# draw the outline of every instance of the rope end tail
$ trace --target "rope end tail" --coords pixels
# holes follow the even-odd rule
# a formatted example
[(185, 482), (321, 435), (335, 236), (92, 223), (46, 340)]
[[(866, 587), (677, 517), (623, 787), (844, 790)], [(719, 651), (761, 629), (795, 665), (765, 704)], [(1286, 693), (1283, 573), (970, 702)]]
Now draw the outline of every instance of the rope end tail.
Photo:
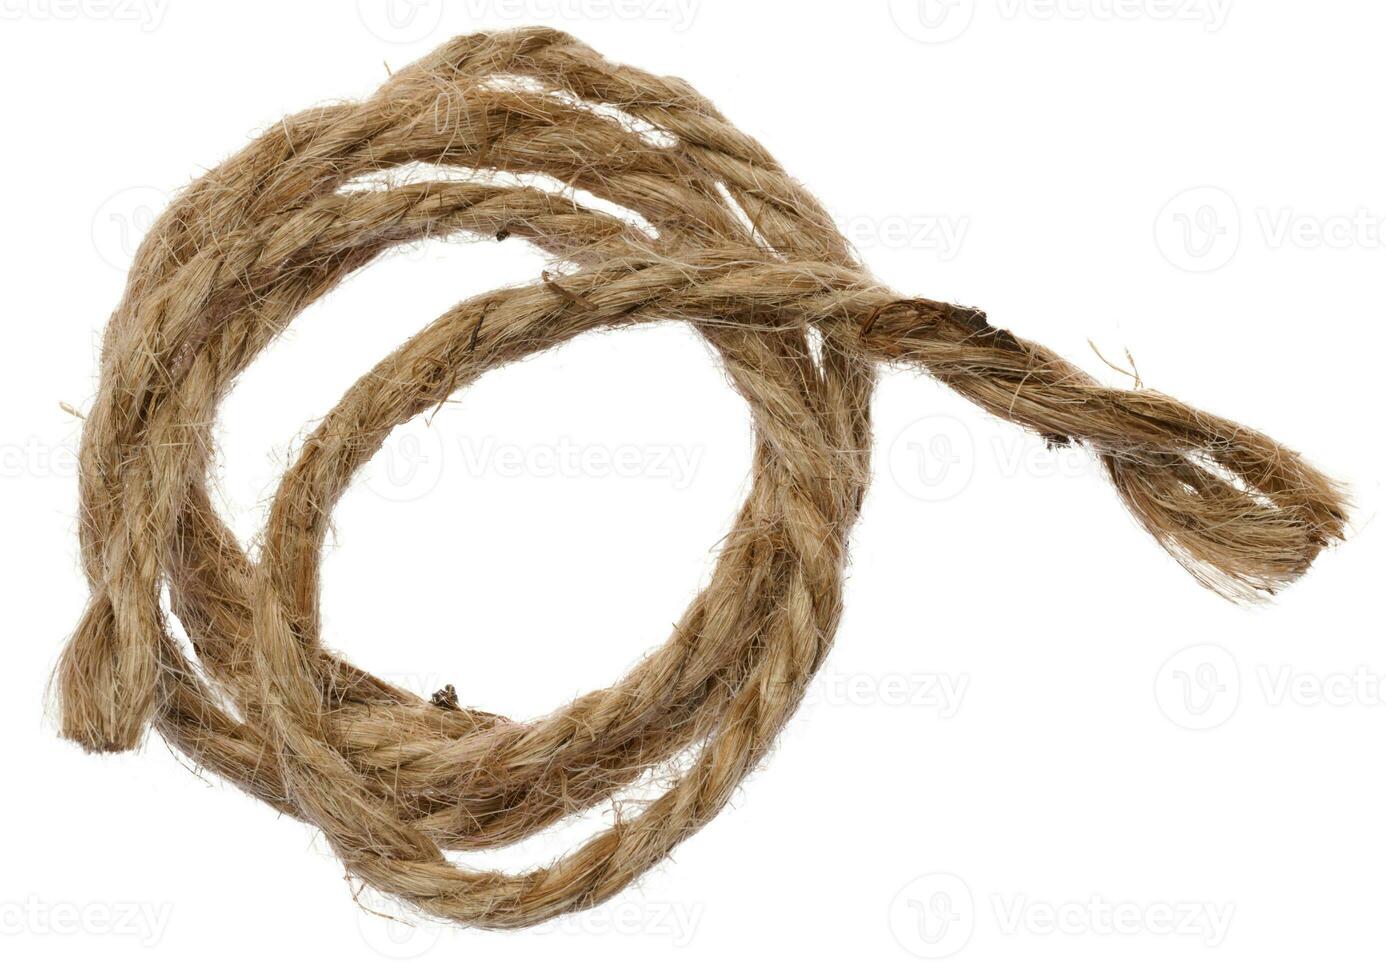
[(57, 708), (61, 735), (91, 752), (124, 752), (138, 747), (153, 712), (156, 675), (154, 665), (119, 655), (117, 624), (109, 598), (98, 593), (91, 602), (62, 653), (53, 678), (57, 693)]
[(1053, 446), (1080, 442), (1098, 454), (1119, 495), (1144, 529), (1202, 583), (1232, 601), (1254, 601), (1270, 597), (1303, 574), (1326, 546), (1344, 537), (1349, 506), (1343, 488), (1288, 449), (1256, 431), (1190, 407), (1151, 389), (1122, 390), (1106, 387), (1050, 351), (990, 325), (981, 311), (927, 300), (896, 300), (875, 308), (861, 323), (859, 340), (872, 357), (919, 366), (981, 408), (1037, 432)]
[[(1252, 602), (1269, 598), (1304, 574), (1324, 548), (1345, 537), (1349, 505), (1342, 487), (1303, 461), (1298, 455), (1260, 434), (1240, 429), (1233, 443), (1217, 430), (1209, 430), (1206, 449), (1180, 454), (1134, 450), (1126, 453), (1102, 453), (1103, 462), (1116, 490), (1141, 525), (1202, 584), (1233, 601)], [(1231, 425), (1218, 418), (1219, 428)]]

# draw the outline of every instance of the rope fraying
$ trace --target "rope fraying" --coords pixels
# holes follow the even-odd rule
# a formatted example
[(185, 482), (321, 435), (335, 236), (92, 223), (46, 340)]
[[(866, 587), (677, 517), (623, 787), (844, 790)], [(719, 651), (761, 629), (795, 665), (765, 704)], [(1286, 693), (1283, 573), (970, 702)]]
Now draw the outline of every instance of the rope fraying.
[[(1205, 584), (1236, 599), (1262, 598), (1295, 579), (1345, 526), (1341, 490), (1293, 452), (1258, 433), (1145, 388), (1109, 389), (1046, 349), (989, 324), (982, 311), (896, 294), (869, 276), (821, 206), (761, 147), (684, 82), (613, 64), (564, 33), (538, 28), (457, 38), (389, 78), (373, 97), (292, 115), (188, 187), (153, 226), (135, 258), (126, 293), (106, 329), (98, 393), (82, 428), (80, 545), (92, 597), (56, 668), (63, 734), (95, 752), (133, 749), (151, 723), (177, 751), (279, 810), (319, 827), (353, 879), (397, 896), (426, 914), (488, 927), (520, 927), (592, 905), (618, 893), (716, 815), (769, 750), (824, 660), (840, 618), (848, 539), (870, 479), (870, 401), (881, 365), (913, 366), (982, 408), (1060, 445), (1079, 444), (1096, 454), (1136, 520)], [(707, 343), (750, 408), (756, 434), (753, 481), (706, 585), (665, 640), (620, 681), (527, 723), (461, 705), (451, 684), (425, 699), (354, 667), (321, 636), (319, 560), (333, 507), (394, 427), (437, 407), (489, 370), (553, 348), (587, 331), (671, 320), (689, 324)], [(461, 301), (362, 376), (318, 425), (283, 478), (253, 558), (217, 515), (208, 486), (217, 409), (240, 375), (298, 313), (380, 254), (415, 240), (452, 235), (527, 240), (566, 273)], [(643, 787), (651, 792), (575, 851), (525, 873), (505, 874), (453, 864), (444, 852), (506, 846)], [(474, 180), (423, 180), (362, 190), (359, 181), (411, 162), (467, 169)], [(160, 599), (165, 588), (192, 650), (172, 639)], [(561, 193), (498, 178), (537, 176), (564, 186)], [(440, 99), (456, 109), (438, 126)], [(573, 191), (614, 209), (578, 204)]]

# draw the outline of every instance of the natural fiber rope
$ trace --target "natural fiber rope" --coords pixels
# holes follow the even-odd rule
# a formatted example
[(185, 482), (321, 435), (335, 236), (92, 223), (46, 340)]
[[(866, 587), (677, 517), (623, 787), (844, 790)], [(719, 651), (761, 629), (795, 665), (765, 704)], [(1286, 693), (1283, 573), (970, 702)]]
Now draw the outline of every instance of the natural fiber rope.
[[(187, 188), (145, 238), (104, 341), (99, 392), (82, 435), (82, 557), (94, 596), (58, 667), (63, 733), (93, 751), (134, 748), (150, 720), (179, 751), (281, 810), (319, 826), (352, 875), (431, 914), (482, 926), (520, 926), (597, 903), (617, 892), (717, 814), (790, 717), (827, 651), (839, 618), (847, 538), (869, 481), (869, 403), (879, 362), (918, 366), (980, 406), (1059, 443), (1081, 443), (1100, 456), (1120, 496), (1157, 540), (1206, 583), (1237, 599), (1268, 593), (1295, 578), (1343, 527), (1345, 506), (1335, 485), (1270, 439), (1149, 390), (1109, 390), (1045, 349), (990, 326), (979, 311), (896, 295), (866, 274), (819, 204), (687, 84), (611, 64), (572, 38), (547, 29), (459, 37), (393, 77), (370, 99), (293, 115)], [(529, 724), (459, 707), (450, 689), (426, 701), (360, 671), (322, 648), (318, 617), (318, 559), (333, 505), (393, 427), (431, 408), (490, 369), (553, 347), (587, 330), (660, 320), (688, 321), (717, 352), (755, 419), (754, 483), (704, 590), (663, 645), (621, 681)], [(214, 512), (206, 487), (216, 409), (238, 376), (295, 315), (352, 272), (399, 243), (458, 233), (524, 237), (565, 263), (568, 274), (462, 302), (361, 377), (308, 440), (275, 497), (258, 559), (252, 562)], [(554, 863), (520, 875), (464, 870), (442, 853), (517, 841), (638, 781), (654, 767), (690, 750), (693, 759), (661, 796)], [(476, 179), (353, 190), (352, 181), (411, 161), (470, 168)], [(644, 226), (575, 204), (570, 195), (499, 184), (498, 174), (543, 175), (640, 215)], [(196, 666), (169, 636), (159, 606), (163, 586), (194, 647)]]

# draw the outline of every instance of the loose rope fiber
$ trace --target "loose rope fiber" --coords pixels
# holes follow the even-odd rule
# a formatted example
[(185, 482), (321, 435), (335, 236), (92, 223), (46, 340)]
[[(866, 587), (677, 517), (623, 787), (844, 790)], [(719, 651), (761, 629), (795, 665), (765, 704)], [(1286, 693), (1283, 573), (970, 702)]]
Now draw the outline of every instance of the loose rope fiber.
[[(820, 205), (686, 83), (611, 64), (571, 37), (543, 28), (457, 38), (388, 80), (370, 99), (294, 114), (187, 188), (147, 234), (104, 338), (98, 393), (82, 434), (81, 554), (93, 597), (56, 670), (63, 734), (95, 752), (133, 749), (149, 723), (193, 762), (322, 831), (350, 875), (431, 915), (488, 927), (522, 927), (611, 897), (711, 819), (766, 753), (825, 657), (839, 620), (847, 540), (869, 482), (870, 401), (879, 364), (916, 366), (978, 405), (1055, 443), (1080, 443), (1096, 454), (1138, 522), (1204, 583), (1237, 600), (1264, 596), (1296, 578), (1344, 527), (1345, 502), (1334, 484), (1271, 439), (1147, 389), (1110, 390), (1047, 350), (990, 325), (981, 311), (901, 296), (869, 277)], [(528, 724), (460, 706), (451, 688), (425, 700), (364, 673), (322, 645), (318, 608), (320, 555), (333, 506), (394, 427), (436, 406), (489, 370), (549, 349), (590, 330), (666, 320), (688, 322), (716, 352), (753, 415), (754, 482), (703, 590), (666, 640), (621, 681)], [(308, 438), (275, 496), (257, 555), (249, 556), (214, 511), (207, 488), (216, 410), (243, 370), (309, 304), (385, 251), (412, 240), (457, 235), (525, 238), (554, 259), (554, 275), (459, 303), (362, 376)], [(640, 784), (677, 760), (687, 760), (664, 792), (553, 863), (516, 875), (462, 868), (443, 853), (513, 843)], [(468, 178), (360, 186), (361, 180), (411, 163), (461, 168)], [(192, 645), (191, 656), (171, 637), (159, 602), (163, 588)], [(574, 190), (617, 206), (609, 212), (576, 204)]]

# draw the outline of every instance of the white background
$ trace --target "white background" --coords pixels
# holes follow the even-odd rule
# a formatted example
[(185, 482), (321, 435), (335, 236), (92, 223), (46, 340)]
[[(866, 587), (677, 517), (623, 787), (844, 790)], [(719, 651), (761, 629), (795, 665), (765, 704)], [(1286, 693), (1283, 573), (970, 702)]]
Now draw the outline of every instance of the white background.
[[(1360, 975), (1379, 968), (1386, 901), (1382, 824), (1381, 485), (1383, 137), (1380, 97), (1386, 7), (1358, 2), (1139, 0), (767, 3), (702, 0), (478, 0), (385, 4), (112, 0), (0, 0), (5, 153), (3, 460), (6, 663), (0, 706), (8, 772), (0, 838), (0, 945), (17, 970), (234, 977), (275, 964), (354, 977), (421, 968), (455, 975), (694, 976), (763, 969), (887, 976)], [(537, 21), (571, 30), (612, 58), (689, 79), (821, 197), (882, 279), (903, 292), (969, 303), (1119, 386), (1131, 383), (1096, 359), (1089, 339), (1117, 364), (1129, 347), (1146, 384), (1269, 432), (1350, 485), (1356, 504), (1352, 537), (1271, 606), (1244, 610), (1203, 591), (1140, 532), (1081, 451), (1054, 453), (918, 375), (889, 374), (875, 402), (876, 478), (853, 544), (846, 617), (815, 694), (734, 805), (634, 888), (594, 912), (519, 934), (398, 926), (359, 909), (337, 863), (314, 832), (188, 770), (154, 738), (136, 755), (94, 758), (57, 739), (43, 699), (50, 668), (84, 601), (75, 534), (77, 418), (94, 393), (97, 345), (139, 233), (169, 194), (292, 110), (370, 92), (384, 76), (456, 33)], [(748, 413), (687, 327), (671, 324), (589, 338), (486, 378), (432, 423), (406, 426), (340, 507), (326, 567), (326, 636), (355, 661), (423, 694), (451, 681), (465, 703), (530, 718), (617, 677), (658, 642), (698, 588), (747, 482)], [(517, 241), (437, 244), (384, 258), (309, 311), (245, 376), (220, 419), (222, 507), (249, 543), (295, 443), (363, 370), (458, 298), (537, 276), (544, 260)], [(551, 857), (601, 824), (602, 815), (483, 862), (515, 870)]]

